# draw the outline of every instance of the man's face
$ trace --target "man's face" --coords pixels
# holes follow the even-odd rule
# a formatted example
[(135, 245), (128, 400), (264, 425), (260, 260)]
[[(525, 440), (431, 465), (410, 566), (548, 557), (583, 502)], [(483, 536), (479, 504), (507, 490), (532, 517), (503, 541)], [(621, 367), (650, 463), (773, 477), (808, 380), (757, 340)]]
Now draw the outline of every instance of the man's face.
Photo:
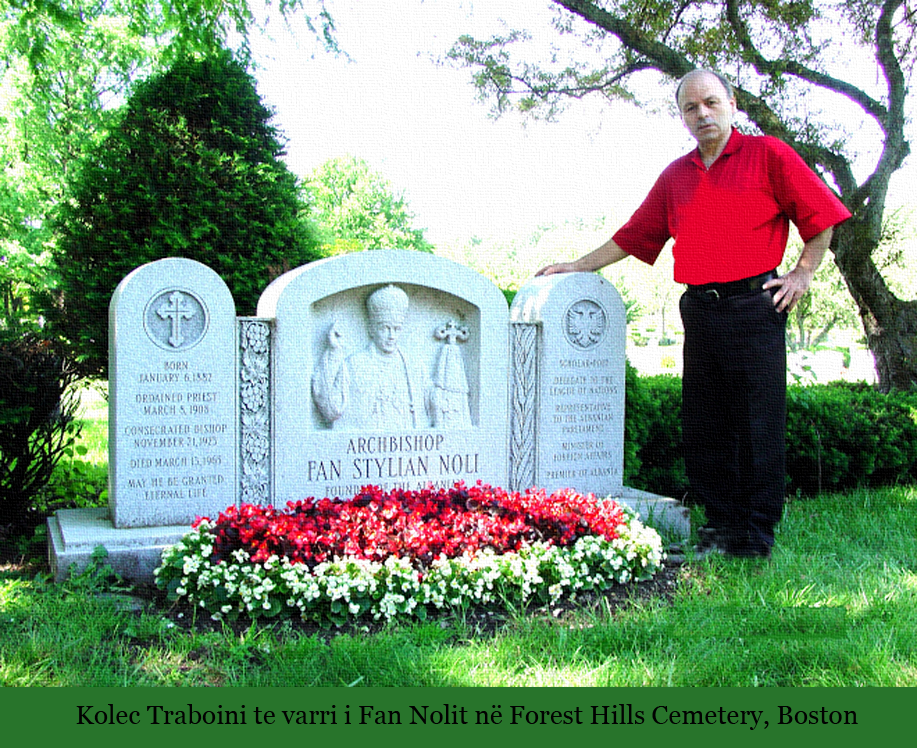
[(717, 77), (709, 73), (699, 73), (690, 77), (683, 82), (679, 97), (679, 106), (684, 123), (702, 150), (726, 144), (731, 134), (732, 123), (736, 110), (736, 100), (729, 97), (723, 85)]
[(370, 329), (371, 336), (376, 346), (382, 353), (391, 354), (397, 350), (399, 340), (403, 327), (403, 320), (393, 317), (379, 317), (381, 318), (371, 320)]

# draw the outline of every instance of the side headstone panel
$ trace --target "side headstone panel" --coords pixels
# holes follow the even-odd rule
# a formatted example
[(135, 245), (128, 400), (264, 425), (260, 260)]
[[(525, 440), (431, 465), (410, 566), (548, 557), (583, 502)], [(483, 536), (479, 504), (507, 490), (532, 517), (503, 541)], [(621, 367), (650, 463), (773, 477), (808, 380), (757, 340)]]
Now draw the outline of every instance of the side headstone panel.
[(121, 281), (110, 303), (109, 493), (112, 519), (116, 528), (145, 527), (191, 524), (198, 515), (214, 516), (236, 501), (238, 448), (236, 322), (234, 302), (226, 285), (214, 271), (195, 261), (171, 257), (138, 268)]
[(272, 355), (274, 506), (311, 497), (350, 497), (369, 484), (386, 490), (479, 481), (507, 485), (508, 311), (502, 292), (485, 278), (456, 263), (426, 254), (396, 250), (378, 250), (328, 259), (289, 272), (270, 285), (259, 302), (258, 315), (275, 320)]
[(535, 485), (551, 491), (568, 487), (598, 496), (622, 494), (625, 377), (625, 309), (617, 290), (598, 274), (565, 274), (536, 278), (525, 285), (515, 297), (510, 313), (514, 332), (513, 367), (513, 421), (511, 467), (517, 491)]

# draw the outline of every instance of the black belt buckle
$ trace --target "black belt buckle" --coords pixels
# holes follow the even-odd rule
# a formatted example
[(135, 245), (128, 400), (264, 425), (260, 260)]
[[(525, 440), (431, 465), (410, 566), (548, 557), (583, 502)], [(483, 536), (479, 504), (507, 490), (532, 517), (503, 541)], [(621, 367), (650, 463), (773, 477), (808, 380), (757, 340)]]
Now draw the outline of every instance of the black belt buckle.
[(724, 299), (751, 291), (759, 291), (764, 283), (777, 277), (773, 270), (756, 276), (736, 281), (708, 284), (689, 287), (692, 292), (710, 301), (718, 302)]

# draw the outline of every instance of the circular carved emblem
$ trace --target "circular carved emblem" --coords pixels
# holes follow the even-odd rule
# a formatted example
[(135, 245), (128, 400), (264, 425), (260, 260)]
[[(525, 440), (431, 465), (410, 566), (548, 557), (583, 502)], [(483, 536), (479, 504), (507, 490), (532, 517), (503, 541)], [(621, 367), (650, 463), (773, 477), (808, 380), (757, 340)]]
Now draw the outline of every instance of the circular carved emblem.
[(144, 326), (147, 334), (156, 345), (168, 351), (179, 352), (185, 351), (193, 347), (203, 338), (209, 323), (209, 315), (203, 301), (194, 293), (181, 289), (167, 289), (154, 296), (147, 305), (144, 314)]
[(564, 315), (563, 328), (566, 339), (573, 346), (582, 350), (588, 350), (598, 345), (604, 337), (607, 329), (607, 316), (603, 306), (590, 299), (582, 299), (571, 304)]

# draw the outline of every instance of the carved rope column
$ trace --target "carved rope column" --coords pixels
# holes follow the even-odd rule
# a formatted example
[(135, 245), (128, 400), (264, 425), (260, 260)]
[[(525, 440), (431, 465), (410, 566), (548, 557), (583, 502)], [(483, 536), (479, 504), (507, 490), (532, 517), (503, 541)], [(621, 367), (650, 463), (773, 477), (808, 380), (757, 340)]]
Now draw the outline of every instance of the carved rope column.
[(511, 333), (511, 343), (510, 466), (510, 478), (511, 490), (524, 491), (534, 485), (536, 473), (537, 439), (538, 368), (538, 325), (529, 323), (512, 323), (510, 327)]

